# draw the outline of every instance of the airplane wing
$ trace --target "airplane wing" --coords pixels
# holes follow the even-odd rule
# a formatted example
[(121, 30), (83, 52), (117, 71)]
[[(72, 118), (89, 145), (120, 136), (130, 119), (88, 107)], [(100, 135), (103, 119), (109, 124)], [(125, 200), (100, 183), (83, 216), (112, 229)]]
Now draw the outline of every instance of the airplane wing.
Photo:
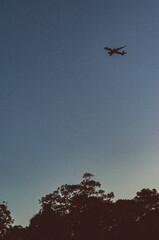
[(119, 48), (116, 49), (117, 51), (121, 49), (127, 47), (125, 46), (127, 45), (123, 46)]
[(112, 49), (107, 47), (105, 47), (103, 48), (109, 51), (112, 51)]

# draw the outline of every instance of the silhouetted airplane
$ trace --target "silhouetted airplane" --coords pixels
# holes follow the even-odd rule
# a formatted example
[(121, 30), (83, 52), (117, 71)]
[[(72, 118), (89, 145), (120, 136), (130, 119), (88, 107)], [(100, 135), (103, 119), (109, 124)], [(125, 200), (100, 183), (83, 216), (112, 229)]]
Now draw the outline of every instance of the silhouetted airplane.
[(126, 47), (126, 44), (125, 46), (118, 48), (114, 49), (116, 48), (113, 49), (106, 47), (103, 48), (109, 51), (108, 53), (110, 56), (115, 53), (118, 54), (122, 55), (122, 56), (127, 53), (124, 51), (120, 52), (117, 50), (119, 50)]

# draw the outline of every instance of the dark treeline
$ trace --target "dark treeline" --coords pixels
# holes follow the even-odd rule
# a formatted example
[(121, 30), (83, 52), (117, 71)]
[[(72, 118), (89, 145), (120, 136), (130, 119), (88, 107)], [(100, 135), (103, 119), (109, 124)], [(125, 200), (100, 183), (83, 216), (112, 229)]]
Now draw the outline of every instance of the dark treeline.
[(0, 240), (151, 240), (159, 240), (159, 193), (154, 189), (141, 189), (132, 200), (121, 200), (113, 201), (114, 195), (112, 192), (107, 194), (100, 188), (101, 184), (97, 181), (93, 180), (93, 175), (89, 173), (84, 173), (82, 182), (80, 184), (72, 185), (63, 185), (54, 192), (43, 197), (39, 201), (41, 207), (39, 212), (34, 216), (32, 218), (28, 227), (23, 228), (22, 226), (12, 226), (13, 220), (5, 202), (0, 205)]

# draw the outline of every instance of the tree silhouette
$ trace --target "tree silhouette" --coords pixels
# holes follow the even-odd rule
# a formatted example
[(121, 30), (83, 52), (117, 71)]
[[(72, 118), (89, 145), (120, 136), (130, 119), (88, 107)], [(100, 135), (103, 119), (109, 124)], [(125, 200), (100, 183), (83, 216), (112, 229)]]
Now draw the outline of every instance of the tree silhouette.
[[(53, 239), (62, 239), (64, 232), (65, 219), (63, 216), (59, 216), (59, 214), (54, 212), (54, 211), (47, 206), (45, 208), (36, 215), (30, 220), (29, 233), (29, 239), (39, 240), (42, 239), (48, 240)], [(66, 231), (65, 234), (66, 236)]]
[(3, 239), (6, 240), (25, 240), (26, 238), (26, 229), (24, 228), (20, 225), (16, 225), (12, 227), (7, 232), (4, 237)]
[(94, 175), (90, 173), (86, 173), (83, 175), (83, 179), (80, 184), (70, 185), (65, 184), (60, 187), (55, 191), (51, 194), (47, 195), (40, 200), (41, 208), (41, 212), (45, 212), (47, 208), (51, 213), (51, 211), (66, 220), (65, 221), (63, 231), (70, 239), (76, 239), (80, 238), (85, 239), (91, 238), (92, 240), (100, 234), (102, 230), (102, 225), (106, 229), (110, 228), (110, 223), (107, 227), (109, 220), (102, 217), (105, 214), (106, 217), (106, 208), (108, 211), (108, 205), (112, 204), (112, 199), (115, 195), (113, 193), (105, 194), (104, 190), (100, 189), (101, 185), (98, 181), (93, 180)]
[(139, 192), (137, 192), (136, 197), (133, 199), (137, 202), (140, 203), (144, 210), (144, 214), (145, 213), (148, 211), (150, 211), (154, 210), (159, 209), (159, 194), (156, 189), (153, 189), (151, 190), (147, 188), (146, 190), (145, 188), (143, 189)]
[(149, 190), (145, 188), (138, 192), (134, 198), (130, 200), (125, 199), (121, 199), (114, 202), (112, 200), (114, 196), (113, 192), (106, 194), (101, 188), (101, 184), (93, 179), (94, 175), (90, 173), (86, 173), (83, 175), (83, 179), (79, 184), (69, 185), (65, 184), (58, 188), (56, 191), (41, 198), (40, 203), (41, 207), (39, 212), (31, 218), (29, 226), (25, 228), (18, 226), (11, 227), (13, 221), (5, 203), (0, 205), (0, 240), (82, 240), (146, 240), (152, 239), (155, 240), (159, 240), (159, 194), (156, 189)]
[(136, 225), (137, 225), (137, 234), (140, 239), (142, 239), (146, 240), (151, 239), (155, 240), (159, 239), (159, 194), (156, 189), (153, 189), (151, 190), (147, 188), (148, 189), (143, 188), (140, 192), (137, 192), (136, 196), (134, 199), (139, 206), (140, 208), (141, 213), (140, 218)]
[(111, 199), (115, 196), (112, 192), (108, 194), (105, 194), (104, 190), (98, 189), (102, 186), (99, 182), (92, 180), (92, 177), (94, 177), (94, 175), (89, 173), (85, 173), (83, 176), (83, 180), (80, 184), (72, 185), (67, 185), (67, 184), (60, 186), (62, 187), (57, 188), (57, 190), (52, 193), (48, 195), (47, 195), (40, 200), (39, 201), (43, 210), (46, 205), (47, 205), (53, 210), (61, 215), (64, 215), (70, 213), (71, 209), (76, 206), (72, 206), (74, 205), (72, 204), (76, 202), (73, 200), (80, 196), (89, 198), (90, 197), (95, 197), (100, 198), (104, 200), (111, 201)]
[(10, 229), (12, 224), (14, 221), (11, 216), (10, 213), (10, 212), (7, 207), (7, 204), (4, 200), (1, 205), (0, 203), (0, 239), (2, 239), (9, 230)]

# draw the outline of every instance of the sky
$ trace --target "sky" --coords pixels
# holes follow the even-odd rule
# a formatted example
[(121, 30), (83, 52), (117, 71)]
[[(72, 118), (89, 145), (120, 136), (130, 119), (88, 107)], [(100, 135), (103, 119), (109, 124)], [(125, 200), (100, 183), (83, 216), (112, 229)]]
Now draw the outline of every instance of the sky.
[[(0, 202), (6, 201), (16, 224), (25, 226), (29, 224), (29, 220), (40, 210), (38, 200), (55, 190), (63, 184), (72, 184), (81, 183), (84, 172), (89, 172), (95, 175), (95, 179), (101, 183), (101, 187), (106, 193), (113, 191), (116, 199), (134, 198), (137, 192), (144, 188), (156, 188), (159, 192), (159, 66), (159, 37), (158, 22), (159, 0), (153, 0), (66, 0), (0, 0), (1, 41), (0, 48), (1, 55), (0, 62)], [(114, 54), (110, 57), (104, 47), (118, 47), (126, 45), (127, 54), (123, 56)]]

